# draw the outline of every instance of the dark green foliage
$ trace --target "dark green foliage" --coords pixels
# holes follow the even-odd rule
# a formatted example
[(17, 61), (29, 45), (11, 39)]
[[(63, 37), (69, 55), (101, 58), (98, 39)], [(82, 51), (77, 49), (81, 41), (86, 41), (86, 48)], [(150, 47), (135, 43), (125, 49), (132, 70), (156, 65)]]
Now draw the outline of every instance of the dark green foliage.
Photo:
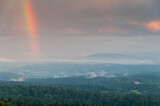
[[(137, 90), (137, 93), (139, 93), (142, 95), (156, 97), (160, 97), (160, 72), (156, 71), (158, 72), (149, 72), (130, 75), (120, 74), (115, 74), (115, 77), (109, 77), (113, 75), (112, 74), (108, 74), (105, 76), (93, 78), (79, 77), (57, 78), (39, 79), (31, 79), (27, 81), (33, 84), (35, 84), (51, 86), (63, 87), (68, 88), (74, 88), (82, 90), (88, 90), (94, 92), (99, 92), (99, 91), (103, 92), (121, 94), (129, 94), (134, 93), (129, 91), (133, 90)], [(137, 85), (133, 83), (138, 80), (141, 84)]]
[[(27, 80), (27, 82), (11, 82), (1, 81), (0, 84), (0, 96), (1, 100), (0, 102), (0, 106), (11, 106), (9, 105), (18, 106), (107, 106), (159, 106), (160, 104), (160, 72), (154, 72), (150, 73), (138, 74), (128, 75), (116, 74), (116, 77), (108, 77), (106, 76), (93, 78), (79, 77), (58, 78), (60, 79), (53, 78), (43, 79), (35, 79)], [(133, 81), (138, 81), (142, 84), (135, 85)], [(106, 74), (109, 75), (111, 74)]]
[[(110, 94), (98, 92), (91, 92), (82, 90), (70, 89), (62, 88), (58, 88), (46, 86), (25, 86), (19, 85), (11, 86), (1, 85), (0, 88), (0, 96), (4, 102), (5, 99), (7, 103), (6, 104), (8, 105), (1, 105), (4, 106), (9, 106), (12, 102), (12, 105), (19, 106), (64, 106), (99, 106), (97, 105), (104, 106), (104, 105), (111, 106), (135, 106), (139, 106), (150, 105), (148, 106), (155, 105), (160, 105), (160, 100), (155, 98), (141, 96), (139, 95), (122, 95)], [(3, 101), (2, 104), (4, 103), (5, 104)]]

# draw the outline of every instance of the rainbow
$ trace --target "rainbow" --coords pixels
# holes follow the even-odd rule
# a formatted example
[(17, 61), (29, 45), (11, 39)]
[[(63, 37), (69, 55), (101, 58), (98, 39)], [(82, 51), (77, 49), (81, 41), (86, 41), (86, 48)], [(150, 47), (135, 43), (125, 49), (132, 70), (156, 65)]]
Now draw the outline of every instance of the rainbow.
[(29, 32), (29, 36), (31, 37), (32, 42), (32, 46), (33, 52), (35, 57), (38, 58), (39, 56), (39, 52), (38, 37), (37, 28), (36, 24), (36, 20), (33, 8), (32, 7), (30, 0), (24, 0), (25, 14), (27, 27)]

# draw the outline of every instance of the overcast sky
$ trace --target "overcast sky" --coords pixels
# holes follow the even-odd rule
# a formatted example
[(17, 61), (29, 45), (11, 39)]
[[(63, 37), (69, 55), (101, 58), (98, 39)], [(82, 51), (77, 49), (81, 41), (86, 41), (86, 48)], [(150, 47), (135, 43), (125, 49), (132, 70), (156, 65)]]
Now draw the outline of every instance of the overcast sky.
[[(51, 59), (85, 55), (89, 54), (98, 53), (119, 53), (123, 54), (140, 53), (150, 53), (148, 54), (160, 53), (160, 12), (160, 0), (30, 0), (32, 6), (35, 14), (36, 24), (38, 33), (39, 53), (40, 56), (39, 59), (45, 59), (43, 60)], [(19, 61), (31, 61), (36, 59), (33, 54), (32, 45), (31, 40), (28, 34), (28, 29), (26, 23), (24, 6), (24, 0), (0, 0), (0, 62)]]

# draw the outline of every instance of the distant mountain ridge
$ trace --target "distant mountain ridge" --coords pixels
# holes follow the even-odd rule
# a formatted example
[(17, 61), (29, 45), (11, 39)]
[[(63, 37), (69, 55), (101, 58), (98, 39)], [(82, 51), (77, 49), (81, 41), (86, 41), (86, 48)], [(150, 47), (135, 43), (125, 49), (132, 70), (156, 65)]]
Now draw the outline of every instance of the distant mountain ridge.
[(121, 54), (116, 54), (112, 53), (114, 54), (110, 53), (98, 53), (94, 54), (81, 57), (83, 59), (115, 59), (113, 60), (117, 59), (121, 60), (119, 59), (127, 60), (132, 59), (133, 60), (137, 59), (138, 60), (154, 60), (155, 58), (150, 56), (136, 55)]

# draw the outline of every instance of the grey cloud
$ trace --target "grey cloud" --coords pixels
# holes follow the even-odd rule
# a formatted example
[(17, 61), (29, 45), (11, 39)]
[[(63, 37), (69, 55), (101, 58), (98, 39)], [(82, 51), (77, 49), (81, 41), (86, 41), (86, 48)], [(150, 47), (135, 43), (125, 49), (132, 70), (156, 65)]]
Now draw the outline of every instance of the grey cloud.
[[(125, 34), (126, 35), (137, 34), (141, 35), (146, 34), (150, 35), (151, 34), (156, 34), (158, 33), (153, 33), (149, 31), (145, 27), (141, 26), (130, 25), (125, 21), (127, 20), (132, 21), (136, 21), (142, 24), (144, 24), (148, 22), (156, 20), (160, 20), (160, 13), (159, 15), (160, 5), (159, 7), (160, 1), (158, 0), (84, 0), (31, 0), (32, 3), (34, 8), (35, 13), (37, 20), (37, 22), (40, 33), (47, 32), (64, 35), (65, 34), (67, 35), (66, 29), (70, 28), (74, 28), (74, 29), (84, 33), (86, 35), (111, 35), (109, 34), (116, 35), (121, 35)], [(13, 0), (11, 4), (11, 0), (1, 0), (1, 3), (2, 7), (0, 7), (0, 13), (4, 15), (0, 18), (0, 22), (4, 24), (9, 24), (11, 28), (12, 27), (17, 25), (18, 26), (23, 26), (25, 23), (24, 17), (23, 2), (20, 0)], [(110, 33), (100, 33), (99, 30), (102, 27), (107, 29), (108, 30), (112, 28), (114, 32)], [(121, 30), (122, 33), (116, 32), (116, 29)], [(18, 23), (17, 21), (18, 18)]]
[[(115, 0), (111, 1), (101, 0), (87, 0), (83, 1), (77, 0), (53, 0), (55, 1), (48, 0), (47, 1), (40, 0), (38, 4), (36, 0), (34, 2), (36, 7), (38, 20), (39, 24), (42, 28), (42, 30), (47, 27), (49, 31), (49, 29), (61, 32), (67, 28), (74, 28), (87, 33), (88, 34), (92, 35), (99, 34), (103, 34), (98, 32), (99, 28), (103, 27), (106, 28), (113, 28), (117, 29), (118, 28), (124, 32), (126, 30), (126, 35), (129, 34), (152, 34), (153, 36), (153, 33), (149, 32), (145, 27), (132, 25), (133, 26), (127, 24), (126, 20), (128, 20), (140, 22), (144, 24), (145, 23), (156, 20), (160, 20), (160, 17), (158, 13), (160, 9), (159, 8), (159, 1), (157, 0), (134, 0), (130, 1), (126, 0)], [(122, 33), (116, 33), (116, 32), (112, 34), (118, 34), (120, 35)], [(130, 30), (130, 33), (128, 33), (128, 30)], [(107, 20), (107, 19), (111, 19), (112, 20)], [(139, 29), (138, 31), (136, 30)]]
[[(160, 0), (30, 0), (34, 10), (37, 23), (38, 35), (40, 50), (49, 58), (55, 57), (70, 56), (75, 56), (86, 53), (107, 52), (111, 52), (116, 53), (120, 52), (124, 53), (129, 52), (137, 52), (160, 51), (157, 45), (159, 45), (159, 36), (152, 36), (155, 35), (160, 35), (160, 16), (159, 12), (160, 8)], [(23, 0), (0, 0), (0, 58), (4, 57), (22, 60), (30, 59), (29, 53), (32, 53), (32, 47), (31, 40), (28, 35), (28, 30), (26, 26), (25, 12), (24, 7)], [(154, 32), (151, 27), (156, 28)], [(146, 40), (151, 40), (149, 44)]]

